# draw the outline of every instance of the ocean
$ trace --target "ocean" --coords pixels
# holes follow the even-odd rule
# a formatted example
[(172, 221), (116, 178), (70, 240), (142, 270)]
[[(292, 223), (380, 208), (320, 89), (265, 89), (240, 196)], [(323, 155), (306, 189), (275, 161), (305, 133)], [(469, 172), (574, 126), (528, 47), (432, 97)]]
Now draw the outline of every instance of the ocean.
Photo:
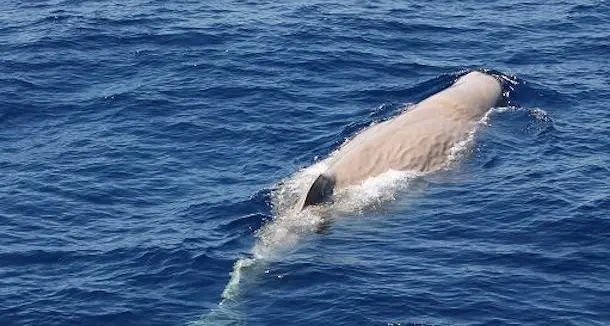
[[(4, 1), (0, 3), (0, 325), (387, 325), (464, 325), (610, 325), (610, 4), (604, 0), (554, 1), (298, 1), (60, 1)], [(394, 117), (411, 105), (449, 86), (458, 77), (471, 70), (491, 71), (504, 80), (508, 105), (492, 109), (457, 151), (453, 165), (439, 172), (424, 174), (392, 171), (355, 187), (320, 213), (290, 214), (288, 207), (341, 144), (371, 124)]]

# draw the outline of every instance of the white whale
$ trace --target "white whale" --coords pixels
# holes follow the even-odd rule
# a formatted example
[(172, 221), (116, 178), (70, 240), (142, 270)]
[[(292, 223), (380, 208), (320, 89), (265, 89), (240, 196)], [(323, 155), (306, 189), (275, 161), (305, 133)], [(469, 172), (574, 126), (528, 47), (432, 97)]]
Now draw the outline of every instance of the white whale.
[(329, 162), (327, 170), (320, 174), (300, 203), (300, 208), (325, 202), (335, 190), (360, 183), (368, 178), (377, 176), (389, 170), (429, 172), (437, 170), (447, 163), (451, 148), (466, 137), (473, 130), (474, 126), (502, 97), (502, 85), (496, 78), (482, 72), (473, 71), (456, 80), (450, 87), (437, 93), (418, 103), (414, 107), (392, 119), (377, 124), (365, 130), (344, 144), (334, 155)]

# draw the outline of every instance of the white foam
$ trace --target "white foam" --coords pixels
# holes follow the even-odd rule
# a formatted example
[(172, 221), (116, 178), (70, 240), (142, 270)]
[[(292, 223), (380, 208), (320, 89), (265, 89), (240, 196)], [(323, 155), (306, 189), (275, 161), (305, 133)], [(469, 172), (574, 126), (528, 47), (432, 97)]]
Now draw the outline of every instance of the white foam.
[(531, 116), (537, 120), (543, 122), (547, 122), (551, 121), (551, 117), (550, 116), (545, 110), (538, 108), (534, 108), (530, 110), (529, 111), (530, 116)]
[(234, 264), (230, 279), (222, 293), (223, 302), (219, 303), (224, 305), (224, 300), (235, 300), (239, 295), (239, 283), (241, 279), (243, 270), (251, 266), (255, 263), (255, 260), (250, 258), (239, 258)]

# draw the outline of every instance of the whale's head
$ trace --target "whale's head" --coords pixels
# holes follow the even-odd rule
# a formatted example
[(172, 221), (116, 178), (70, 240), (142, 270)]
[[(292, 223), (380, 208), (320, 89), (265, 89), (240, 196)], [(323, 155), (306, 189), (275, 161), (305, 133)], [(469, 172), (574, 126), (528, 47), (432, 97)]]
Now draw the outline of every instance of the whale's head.
[(499, 78), (493, 75), (479, 71), (472, 71), (457, 79), (447, 93), (448, 96), (455, 96), (465, 106), (472, 108), (487, 108), (502, 105), (505, 101), (503, 94), (503, 85)]
[[(517, 83), (514, 77), (506, 75), (494, 70), (476, 70), (467, 73), (458, 78), (453, 85), (460, 83), (474, 83), (472, 84), (480, 83), (487, 78), (488, 85), (495, 85), (491, 88), (493, 93), (495, 96), (497, 90), (496, 85), (500, 86), (500, 92), (498, 96), (497, 101), (493, 106), (497, 107), (504, 106), (509, 106), (510, 104), (509, 96), (514, 89), (515, 84)], [(491, 78), (495, 79), (495, 82), (491, 80)]]

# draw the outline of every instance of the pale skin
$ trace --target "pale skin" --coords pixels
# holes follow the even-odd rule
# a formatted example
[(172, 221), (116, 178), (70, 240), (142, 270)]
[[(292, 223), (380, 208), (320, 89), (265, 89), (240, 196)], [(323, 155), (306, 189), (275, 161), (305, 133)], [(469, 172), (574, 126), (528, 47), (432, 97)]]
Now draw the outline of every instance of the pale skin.
[[(352, 185), (356, 185), (369, 178), (377, 176), (389, 170), (428, 172), (440, 169), (447, 161), (451, 148), (458, 142), (464, 139), (473, 128), (475, 123), (481, 119), (489, 109), (498, 103), (502, 96), (502, 88), (500, 82), (493, 77), (482, 72), (474, 71), (460, 78), (450, 87), (433, 95), (417, 104), (412, 108), (392, 119), (374, 125), (366, 129), (344, 144), (333, 156), (326, 171), (321, 175), (332, 180), (332, 189), (337, 190)], [(309, 193), (317, 190), (313, 186)]]

